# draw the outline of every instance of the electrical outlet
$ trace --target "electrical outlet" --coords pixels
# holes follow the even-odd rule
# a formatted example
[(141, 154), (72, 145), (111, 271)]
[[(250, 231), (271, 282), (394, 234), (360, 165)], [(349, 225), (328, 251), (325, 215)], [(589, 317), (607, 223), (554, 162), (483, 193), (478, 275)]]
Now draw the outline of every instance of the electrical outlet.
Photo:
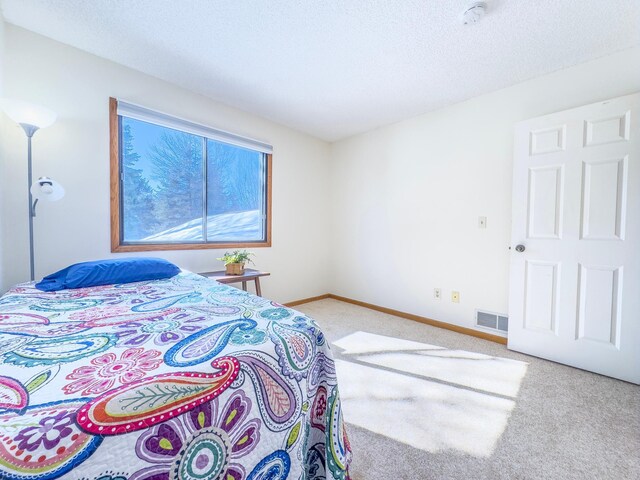
[(487, 228), (487, 217), (485, 216), (481, 216), (479, 217), (478, 218), (478, 228), (484, 229)]
[(456, 291), (452, 291), (451, 296), (451, 301), (455, 303), (459, 303), (460, 301), (460, 292)]
[(441, 289), (439, 288), (434, 288), (434, 298), (439, 299), (440, 301), (441, 297)]

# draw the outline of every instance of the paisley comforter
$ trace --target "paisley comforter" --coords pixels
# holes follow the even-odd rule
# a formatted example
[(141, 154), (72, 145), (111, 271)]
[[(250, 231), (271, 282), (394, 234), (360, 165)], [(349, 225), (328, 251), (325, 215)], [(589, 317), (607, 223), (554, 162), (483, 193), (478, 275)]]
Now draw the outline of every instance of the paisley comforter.
[(344, 431), (333, 360), (323, 333), (310, 318), (278, 304), (185, 271), (171, 279), (43, 293), (29, 284), (19, 285), (0, 298), (0, 479), (137, 480), (346, 479), (351, 450)]

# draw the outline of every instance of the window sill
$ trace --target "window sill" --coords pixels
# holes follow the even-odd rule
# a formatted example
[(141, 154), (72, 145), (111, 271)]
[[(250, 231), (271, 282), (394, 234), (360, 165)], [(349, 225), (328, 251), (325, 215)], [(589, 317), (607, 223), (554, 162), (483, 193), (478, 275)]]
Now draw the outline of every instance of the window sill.
[(194, 243), (172, 244), (118, 244), (112, 245), (111, 250), (112, 253), (132, 252), (151, 251), (186, 250), (216, 249), (247, 248), (256, 248), (271, 247), (271, 240), (263, 242), (231, 243)]

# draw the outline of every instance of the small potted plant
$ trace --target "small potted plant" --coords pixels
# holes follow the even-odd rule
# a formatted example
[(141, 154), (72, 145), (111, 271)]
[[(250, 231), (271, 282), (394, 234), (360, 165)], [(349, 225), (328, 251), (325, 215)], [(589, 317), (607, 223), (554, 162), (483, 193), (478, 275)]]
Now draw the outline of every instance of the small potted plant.
[(236, 250), (231, 253), (227, 252), (221, 257), (216, 260), (222, 260), (225, 264), (226, 270), (226, 275), (242, 275), (244, 272), (245, 263), (249, 262), (253, 264), (253, 262), (250, 257), (254, 254), (244, 250)]

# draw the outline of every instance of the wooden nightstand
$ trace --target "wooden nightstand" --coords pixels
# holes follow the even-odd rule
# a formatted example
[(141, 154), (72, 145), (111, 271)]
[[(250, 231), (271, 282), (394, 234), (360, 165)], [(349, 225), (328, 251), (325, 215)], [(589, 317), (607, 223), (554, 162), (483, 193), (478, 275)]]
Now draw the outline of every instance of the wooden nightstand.
[(255, 285), (256, 294), (261, 297), (260, 277), (269, 276), (270, 273), (246, 268), (243, 275), (226, 275), (225, 271), (202, 272), (198, 274), (205, 277), (213, 279), (223, 284), (242, 283), (242, 289), (247, 292), (247, 282), (253, 280)]

